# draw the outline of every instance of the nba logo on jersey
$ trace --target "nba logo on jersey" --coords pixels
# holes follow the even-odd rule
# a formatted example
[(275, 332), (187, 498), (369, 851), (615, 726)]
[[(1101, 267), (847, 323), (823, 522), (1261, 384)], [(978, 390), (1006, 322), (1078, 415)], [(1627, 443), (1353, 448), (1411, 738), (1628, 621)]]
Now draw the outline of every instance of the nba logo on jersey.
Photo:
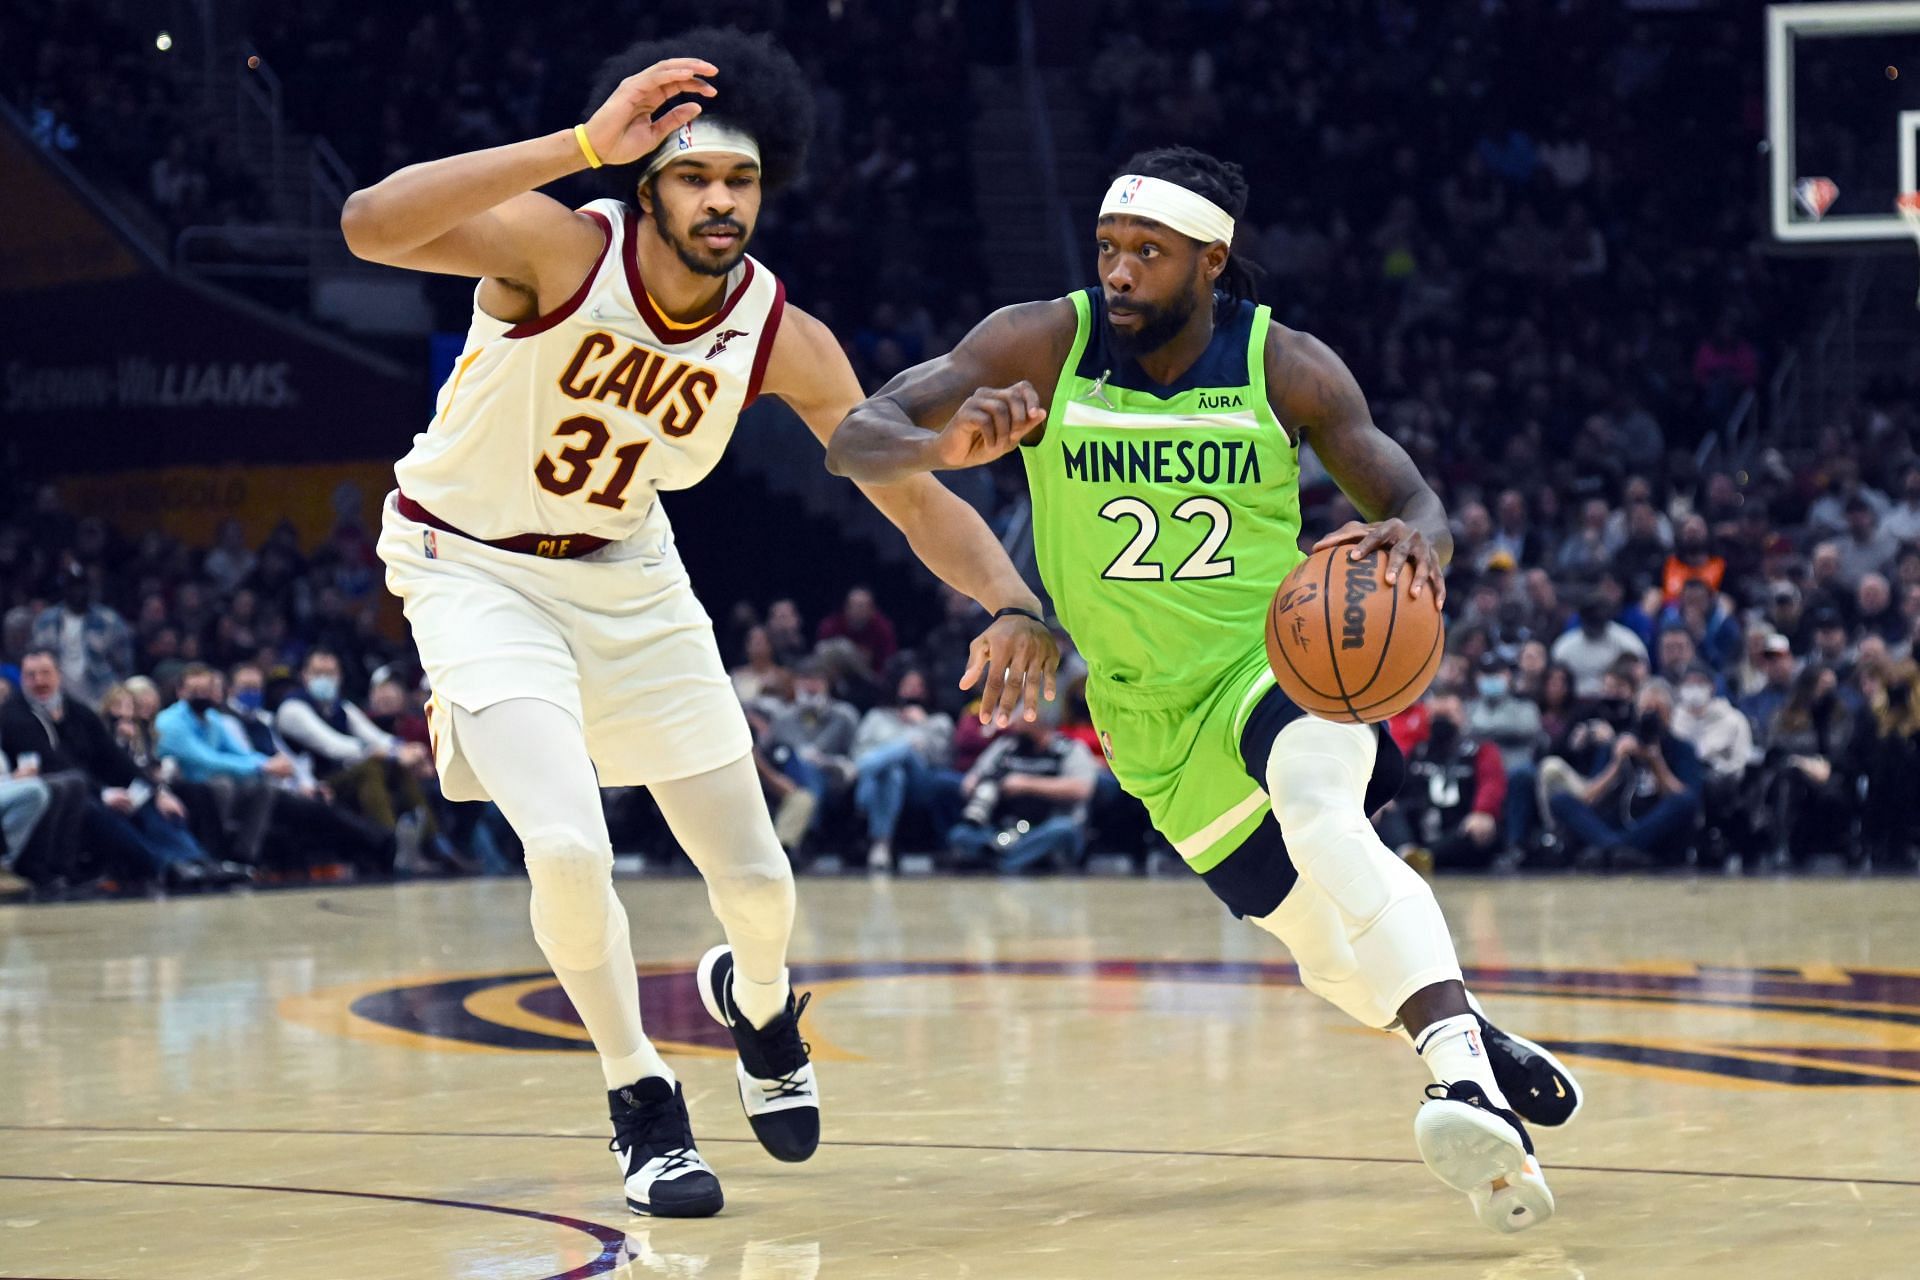
[(1103, 752), (1108, 760), (1112, 762), (1113, 756), (1113, 750), (1111, 738), (1108, 732), (1100, 730), (1099, 737)]
[(428, 559), (437, 559), (437, 535), (435, 530), (431, 529), (422, 530), (423, 552)]
[(1119, 195), (1119, 204), (1131, 204), (1138, 194), (1143, 184), (1143, 178), (1137, 176), (1130, 179)]

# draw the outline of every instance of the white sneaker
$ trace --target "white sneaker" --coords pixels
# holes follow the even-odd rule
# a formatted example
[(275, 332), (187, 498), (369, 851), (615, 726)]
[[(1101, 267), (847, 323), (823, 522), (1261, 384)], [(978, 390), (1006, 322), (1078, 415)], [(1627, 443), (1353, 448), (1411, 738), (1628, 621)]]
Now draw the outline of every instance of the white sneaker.
[(1555, 1203), (1522, 1122), (1513, 1112), (1493, 1106), (1479, 1083), (1463, 1079), (1446, 1086), (1431, 1084), (1415, 1120), (1415, 1138), (1423, 1160), (1439, 1180), (1467, 1195), (1482, 1224), (1501, 1233), (1520, 1232), (1547, 1220), (1555, 1211)]
[(890, 842), (886, 840), (875, 840), (870, 846), (867, 858), (868, 871), (883, 872), (891, 870), (893, 865), (893, 855)]
[(761, 1144), (774, 1158), (787, 1162), (805, 1161), (818, 1149), (820, 1127), (819, 1096), (809, 1048), (799, 1036), (798, 1023), (810, 1000), (810, 993), (796, 1001), (790, 991), (786, 1009), (763, 1027), (756, 1028), (736, 1009), (731, 990), (735, 962), (729, 946), (720, 945), (707, 952), (698, 966), (697, 981), (702, 1003), (713, 1018), (731, 1031), (739, 1056), (735, 1067), (742, 1108)]

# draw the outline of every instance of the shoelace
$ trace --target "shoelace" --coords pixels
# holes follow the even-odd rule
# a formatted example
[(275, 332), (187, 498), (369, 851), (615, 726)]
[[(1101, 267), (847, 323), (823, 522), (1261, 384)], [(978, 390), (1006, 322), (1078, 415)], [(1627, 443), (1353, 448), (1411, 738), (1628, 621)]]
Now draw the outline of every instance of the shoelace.
[(768, 1101), (807, 1095), (811, 1091), (809, 1086), (796, 1080), (797, 1076), (810, 1062), (811, 1045), (799, 1037), (798, 1026), (800, 1018), (810, 1004), (811, 991), (799, 996), (789, 1021), (783, 1041), (789, 1036), (799, 1044), (800, 1060), (792, 1070), (769, 1081), (760, 1083), (761, 1090)]
[(691, 1142), (691, 1135), (682, 1122), (675, 1099), (634, 1106), (624, 1114), (612, 1116), (615, 1132), (608, 1145), (609, 1150), (616, 1152), (649, 1151), (649, 1158), (659, 1157), (666, 1161), (660, 1172), (665, 1173), (692, 1164), (696, 1154)]

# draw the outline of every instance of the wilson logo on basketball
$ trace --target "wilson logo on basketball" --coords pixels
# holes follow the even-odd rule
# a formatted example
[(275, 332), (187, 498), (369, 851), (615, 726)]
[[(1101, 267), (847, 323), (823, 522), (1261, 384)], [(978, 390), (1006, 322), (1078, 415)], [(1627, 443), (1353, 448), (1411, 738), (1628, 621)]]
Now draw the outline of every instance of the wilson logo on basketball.
[(1373, 565), (1371, 559), (1352, 563), (1346, 571), (1345, 600), (1341, 648), (1354, 649), (1365, 645), (1366, 597), (1378, 589)]

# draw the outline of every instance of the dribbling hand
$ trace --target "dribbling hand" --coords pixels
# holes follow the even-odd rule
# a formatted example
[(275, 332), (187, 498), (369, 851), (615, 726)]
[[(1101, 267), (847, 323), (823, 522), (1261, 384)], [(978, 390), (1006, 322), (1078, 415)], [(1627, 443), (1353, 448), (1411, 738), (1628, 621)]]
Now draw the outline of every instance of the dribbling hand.
[(1060, 660), (1059, 648), (1050, 630), (1044, 624), (1017, 614), (996, 619), (970, 646), (968, 666), (959, 683), (962, 689), (971, 689), (985, 673), (979, 713), (980, 723), (1007, 727), (1018, 713), (1030, 721), (1036, 719), (1039, 698), (1051, 701), (1055, 695), (1055, 676)]
[(622, 81), (605, 103), (584, 124), (595, 153), (608, 165), (630, 164), (651, 152), (660, 141), (697, 117), (702, 110), (698, 103), (684, 103), (656, 120), (651, 117), (663, 102), (687, 92), (712, 97), (717, 91), (701, 77), (717, 75), (718, 68), (696, 57), (663, 60)]
[(939, 469), (962, 469), (982, 465), (1008, 454), (1045, 421), (1046, 412), (1034, 387), (1024, 379), (1005, 388), (979, 387), (963, 404), (932, 442), (932, 450)]
[(1437, 608), (1444, 605), (1446, 594), (1443, 568), (1437, 551), (1423, 532), (1397, 517), (1374, 523), (1355, 520), (1324, 536), (1315, 543), (1313, 551), (1347, 542), (1356, 543), (1349, 554), (1351, 559), (1359, 560), (1384, 547), (1389, 552), (1384, 577), (1389, 584), (1395, 583), (1403, 567), (1408, 567), (1412, 575), (1409, 595), (1418, 598), (1425, 587), (1433, 591)]

